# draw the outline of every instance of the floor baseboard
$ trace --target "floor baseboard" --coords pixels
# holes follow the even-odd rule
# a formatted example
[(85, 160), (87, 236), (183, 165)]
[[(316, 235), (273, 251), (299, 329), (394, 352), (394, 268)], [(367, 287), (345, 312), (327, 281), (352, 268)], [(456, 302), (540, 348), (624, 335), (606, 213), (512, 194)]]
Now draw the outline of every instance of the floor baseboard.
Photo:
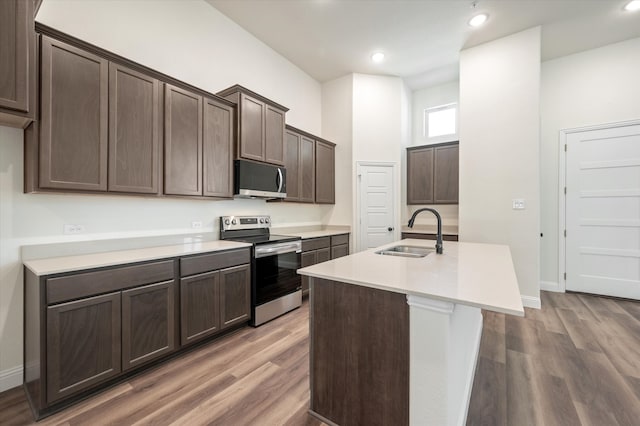
[(527, 296), (523, 295), (521, 296), (522, 302), (524, 307), (540, 309), (541, 307), (541, 302), (539, 297)]
[(560, 289), (560, 285), (556, 282), (542, 281), (540, 283), (540, 289), (544, 291), (559, 292), (561, 293), (565, 291)]
[(22, 385), (23, 381), (23, 366), (18, 366), (6, 370), (0, 371), (0, 392), (2, 392), (13, 388)]

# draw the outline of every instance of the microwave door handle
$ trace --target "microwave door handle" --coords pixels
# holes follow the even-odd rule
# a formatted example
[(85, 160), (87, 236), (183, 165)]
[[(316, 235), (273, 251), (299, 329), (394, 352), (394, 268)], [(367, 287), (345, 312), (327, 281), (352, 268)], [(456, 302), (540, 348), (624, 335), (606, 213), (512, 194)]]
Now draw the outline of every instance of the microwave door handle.
[(283, 178), (281, 168), (277, 168), (278, 175), (277, 176), (276, 183), (277, 181), (278, 188), (277, 192), (282, 192)]

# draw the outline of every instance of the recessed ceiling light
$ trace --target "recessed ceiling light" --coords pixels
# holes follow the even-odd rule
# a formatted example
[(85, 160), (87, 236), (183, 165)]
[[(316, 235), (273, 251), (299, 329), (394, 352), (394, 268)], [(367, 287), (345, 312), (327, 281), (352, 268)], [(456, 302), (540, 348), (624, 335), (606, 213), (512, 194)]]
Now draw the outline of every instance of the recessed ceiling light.
[(469, 20), (468, 24), (473, 27), (478, 27), (482, 25), (486, 22), (488, 18), (488, 14), (484, 13), (483, 13), (476, 15)]
[(380, 52), (377, 52), (371, 55), (372, 62), (379, 63), (383, 61), (385, 57), (384, 53)]
[(633, 0), (631, 1), (625, 5), (624, 9), (627, 11), (635, 11), (640, 10), (640, 0)]

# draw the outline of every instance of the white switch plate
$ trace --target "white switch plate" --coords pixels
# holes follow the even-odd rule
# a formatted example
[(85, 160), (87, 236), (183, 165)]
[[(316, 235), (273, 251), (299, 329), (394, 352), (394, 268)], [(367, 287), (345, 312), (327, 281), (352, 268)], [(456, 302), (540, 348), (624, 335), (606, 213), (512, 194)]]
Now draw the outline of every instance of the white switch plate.
[(63, 234), (69, 235), (70, 234), (78, 234), (82, 233), (86, 230), (85, 229), (84, 225), (72, 224), (67, 224), (63, 225)]
[(192, 229), (201, 229), (202, 227), (202, 221), (192, 221), (191, 224)]
[(512, 202), (512, 207), (514, 210), (525, 209), (525, 200), (523, 199), (513, 199)]

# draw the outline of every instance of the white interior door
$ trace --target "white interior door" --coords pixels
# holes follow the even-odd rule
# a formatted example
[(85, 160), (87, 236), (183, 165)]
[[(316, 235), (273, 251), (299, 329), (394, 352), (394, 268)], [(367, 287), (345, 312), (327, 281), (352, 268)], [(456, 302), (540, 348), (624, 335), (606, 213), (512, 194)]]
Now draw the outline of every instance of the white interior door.
[(636, 299), (640, 299), (640, 123), (571, 133), (566, 135), (566, 256), (566, 289), (570, 290)]
[(359, 233), (360, 239), (359, 250), (376, 247), (395, 241), (395, 222), (393, 164), (386, 165), (358, 165), (359, 191)]

